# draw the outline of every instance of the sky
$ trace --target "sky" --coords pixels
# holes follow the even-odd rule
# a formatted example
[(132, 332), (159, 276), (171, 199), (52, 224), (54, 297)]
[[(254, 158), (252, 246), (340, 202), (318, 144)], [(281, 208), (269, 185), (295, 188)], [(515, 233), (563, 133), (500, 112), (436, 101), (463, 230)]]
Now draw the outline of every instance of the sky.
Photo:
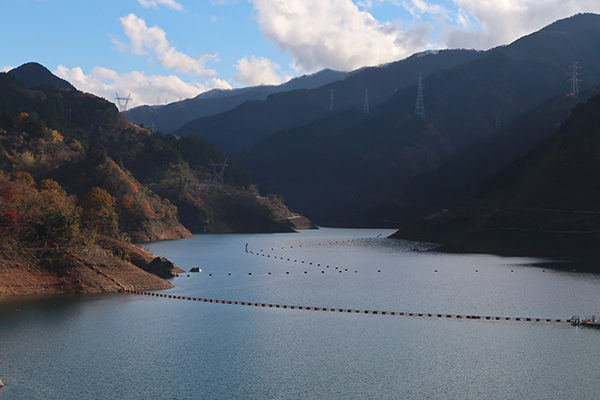
[(396, 61), (421, 51), (450, 48), (486, 49), (510, 43), (555, 21), (582, 12), (600, 13), (600, 0), (0, 0), (0, 71), (4, 72), (30, 61), (38, 62), (79, 89), (116, 102), (115, 97), (131, 97), (129, 106), (163, 104), (195, 96), (207, 90), (235, 88), (265, 84), (280, 84), (294, 77), (328, 68), (345, 71)]

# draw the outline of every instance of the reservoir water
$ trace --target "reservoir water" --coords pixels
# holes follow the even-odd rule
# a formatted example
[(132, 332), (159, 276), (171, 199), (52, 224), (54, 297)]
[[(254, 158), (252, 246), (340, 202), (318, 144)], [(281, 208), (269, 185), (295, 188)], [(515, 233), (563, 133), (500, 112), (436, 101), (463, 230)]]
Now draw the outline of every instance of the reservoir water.
[[(600, 398), (600, 330), (571, 326), (563, 321), (575, 313), (584, 316), (600, 313), (600, 276), (571, 269), (554, 269), (551, 262), (534, 258), (508, 258), (486, 255), (453, 255), (430, 252), (427, 244), (386, 239), (392, 230), (324, 229), (288, 234), (208, 234), (185, 240), (157, 242), (146, 246), (154, 253), (165, 256), (185, 270), (198, 266), (203, 272), (183, 274), (171, 282), (177, 287), (160, 293), (233, 301), (297, 306), (293, 309), (199, 302), (128, 294), (38, 296), (0, 300), (0, 378), (6, 386), (0, 390), (0, 400), (25, 399), (531, 399)], [(426, 317), (428, 313), (512, 317), (510, 321)], [(316, 311), (312, 307), (380, 311), (376, 314)], [(381, 311), (426, 314), (420, 316), (381, 315)], [(542, 322), (514, 321), (515, 317), (543, 318)], [(547, 318), (564, 322), (544, 322)]]

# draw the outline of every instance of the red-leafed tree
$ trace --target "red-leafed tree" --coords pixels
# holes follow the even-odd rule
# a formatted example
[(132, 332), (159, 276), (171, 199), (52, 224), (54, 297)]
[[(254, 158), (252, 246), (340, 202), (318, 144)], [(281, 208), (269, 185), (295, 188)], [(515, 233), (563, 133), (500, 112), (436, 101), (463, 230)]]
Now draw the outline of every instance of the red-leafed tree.
[(7, 226), (18, 226), (18, 211), (15, 209), (7, 209), (3, 211), (4, 214), (2, 222), (2, 225)]

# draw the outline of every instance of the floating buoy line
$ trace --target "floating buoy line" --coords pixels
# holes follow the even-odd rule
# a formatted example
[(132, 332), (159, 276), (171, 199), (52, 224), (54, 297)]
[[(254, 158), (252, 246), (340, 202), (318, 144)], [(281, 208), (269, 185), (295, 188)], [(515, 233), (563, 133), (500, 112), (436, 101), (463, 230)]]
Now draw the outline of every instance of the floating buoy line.
[(447, 319), (458, 319), (492, 321), (506, 321), (529, 322), (554, 323), (560, 323), (564, 322), (571, 323), (571, 319), (562, 319), (522, 317), (512, 317), (486, 316), (466, 314), (430, 313), (416, 312), (407, 312), (372, 310), (365, 310), (342, 308), (308, 306), (254, 302), (228, 300), (172, 295), (131, 289), (127, 288), (114, 278), (104, 272), (99, 268), (56, 244), (48, 240), (48, 243), (71, 257), (76, 261), (80, 262), (85, 265), (93, 271), (105, 277), (118, 286), (121, 292), (131, 294), (142, 295), (151, 297), (209, 303), (279, 309), (315, 311), (327, 312), (376, 315), (387, 316), (400, 316), (409, 317)]

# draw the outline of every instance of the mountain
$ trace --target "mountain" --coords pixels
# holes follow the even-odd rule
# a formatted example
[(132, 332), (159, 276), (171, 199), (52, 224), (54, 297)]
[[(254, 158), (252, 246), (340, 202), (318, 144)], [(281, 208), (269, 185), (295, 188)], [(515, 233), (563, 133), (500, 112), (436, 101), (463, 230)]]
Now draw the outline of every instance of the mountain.
[[(248, 101), (225, 113), (197, 119), (189, 122), (177, 130), (175, 134), (190, 134), (200, 136), (219, 147), (228, 156), (233, 157), (243, 152), (252, 150), (259, 142), (280, 131), (295, 128), (351, 110), (363, 111), (367, 89), (370, 110), (389, 98), (398, 89), (414, 83), (420, 71), (425, 77), (438, 71), (482, 57), (484, 53), (468, 50), (445, 50), (446, 51), (420, 53), (400, 61), (376, 67), (363, 68), (344, 79), (311, 90), (297, 90), (273, 94), (262, 101)], [(331, 99), (333, 94), (333, 111)]]
[(561, 95), (548, 100), (504, 125), (491, 135), (482, 139), (451, 156), (434, 171), (427, 171), (414, 177), (406, 187), (397, 194), (397, 201), (379, 206), (380, 210), (373, 210), (373, 217), (385, 218), (400, 221), (413, 216), (456, 204), (469, 204), (474, 191), (487, 179), (533, 149), (566, 119), (570, 112), (578, 103), (598, 94), (598, 88), (593, 88), (577, 95)]
[[(96, 198), (113, 199), (114, 214), (110, 219), (110, 235), (125, 235), (139, 241), (189, 236), (188, 228), (194, 232), (215, 231), (271, 232), (289, 231), (294, 227), (288, 218), (294, 216), (277, 197), (261, 199), (253, 188), (249, 172), (233, 160), (229, 160), (213, 145), (198, 137), (166, 135), (141, 128), (128, 122), (112, 103), (88, 93), (42, 85), (27, 89), (22, 81), (10, 74), (0, 74), (0, 171), (10, 176), (25, 175), (27, 183), (34, 187), (48, 180), (63, 193), (73, 196), (80, 202), (96, 189), (107, 192)], [(298, 222), (303, 218), (294, 218), (291, 222)]]
[(56, 76), (50, 72), (47, 68), (36, 62), (29, 62), (11, 70), (7, 73), (17, 78), (23, 82), (26, 88), (31, 88), (40, 85), (49, 85), (61, 89), (67, 89), (76, 90), (74, 86), (67, 81)]
[[(535, 33), (522, 38), (509, 45), (493, 49), (470, 61), (433, 73), (423, 79), (426, 118), (414, 117), (417, 84), (402, 88), (370, 114), (364, 115), (359, 109), (333, 115), (307, 125), (274, 134), (237, 159), (248, 168), (261, 188), (284, 196), (290, 206), (302, 212), (320, 225), (380, 225), (382, 220), (372, 221), (364, 212), (384, 202), (394, 202), (413, 177), (424, 172), (437, 170), (445, 160), (480, 140), (494, 134), (497, 126), (505, 125), (547, 100), (569, 92), (568, 78), (572, 61), (578, 61), (579, 70), (586, 78), (581, 82), (582, 90), (600, 83), (600, 15), (582, 14), (557, 22)], [(539, 135), (523, 147), (534, 146)], [(339, 84), (360, 76), (356, 74)]]
[(326, 69), (316, 73), (295, 78), (281, 85), (265, 85), (227, 90), (216, 89), (205, 92), (192, 99), (187, 99), (161, 106), (139, 106), (126, 111), (124, 115), (132, 122), (138, 125), (142, 124), (164, 133), (172, 133), (186, 123), (198, 118), (222, 113), (232, 109), (247, 101), (254, 100), (264, 100), (269, 94), (301, 89), (310, 89), (343, 79), (350, 73)]
[[(491, 176), (478, 186), (468, 206), (452, 205), (444, 210), (413, 221), (401, 228), (393, 237), (432, 240), (442, 243), (442, 248), (449, 251), (493, 253), (511, 255), (569, 256), (597, 256), (600, 250), (600, 182), (596, 172), (600, 166), (600, 95), (595, 95), (585, 103), (579, 102), (567, 117), (542, 140), (534, 149)], [(593, 263), (593, 272), (598, 272), (597, 263)]]

